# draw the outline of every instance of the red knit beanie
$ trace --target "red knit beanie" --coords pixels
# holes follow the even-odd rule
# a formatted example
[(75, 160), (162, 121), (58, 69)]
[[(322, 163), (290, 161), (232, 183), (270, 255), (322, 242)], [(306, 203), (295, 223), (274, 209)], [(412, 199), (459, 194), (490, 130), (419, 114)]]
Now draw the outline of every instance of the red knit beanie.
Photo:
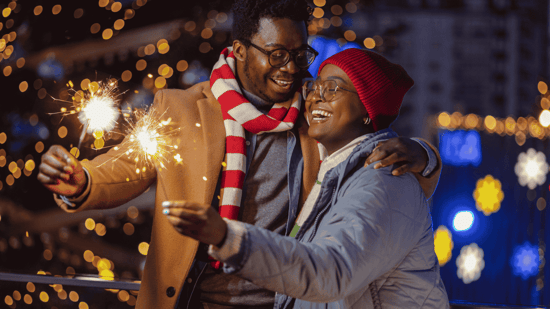
[(319, 74), (326, 64), (332, 64), (337, 66), (345, 72), (351, 80), (357, 91), (360, 99), (367, 111), (368, 115), (372, 120), (374, 130), (377, 131), (389, 127), (393, 121), (397, 118), (402, 101), (405, 94), (413, 85), (414, 81), (401, 66), (390, 62), (382, 56), (372, 51), (351, 48), (342, 51), (326, 59), (319, 67)]

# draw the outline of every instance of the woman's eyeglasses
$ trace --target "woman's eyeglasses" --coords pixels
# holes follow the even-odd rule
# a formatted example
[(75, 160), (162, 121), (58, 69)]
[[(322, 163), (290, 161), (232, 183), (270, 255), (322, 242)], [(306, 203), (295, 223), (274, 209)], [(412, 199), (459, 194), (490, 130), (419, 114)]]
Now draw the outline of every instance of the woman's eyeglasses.
[(328, 80), (322, 81), (309, 79), (303, 84), (302, 91), (302, 95), (306, 101), (310, 95), (311, 96), (317, 91), (319, 91), (319, 96), (323, 102), (329, 102), (337, 99), (338, 95), (338, 90), (342, 90), (357, 94), (357, 92), (352, 90), (346, 89), (340, 86), (338, 86), (335, 80)]

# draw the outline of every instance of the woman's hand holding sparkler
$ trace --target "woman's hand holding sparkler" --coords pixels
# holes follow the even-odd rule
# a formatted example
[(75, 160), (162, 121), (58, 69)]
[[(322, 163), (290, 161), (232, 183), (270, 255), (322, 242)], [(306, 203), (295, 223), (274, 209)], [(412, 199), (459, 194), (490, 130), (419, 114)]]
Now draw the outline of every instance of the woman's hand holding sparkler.
[(209, 205), (204, 205), (197, 203), (185, 201), (166, 201), (162, 204), (164, 208), (163, 212), (167, 217), (169, 221), (179, 233), (190, 237), (207, 244), (211, 244), (219, 247), (223, 244), (227, 231), (227, 223), (221, 217), (217, 211)]
[(37, 177), (38, 181), (51, 191), (55, 193), (69, 197), (80, 195), (85, 188), (87, 179), (84, 171), (80, 162), (64, 148), (58, 145), (53, 145), (42, 157), (41, 163), (39, 167), (39, 173)]

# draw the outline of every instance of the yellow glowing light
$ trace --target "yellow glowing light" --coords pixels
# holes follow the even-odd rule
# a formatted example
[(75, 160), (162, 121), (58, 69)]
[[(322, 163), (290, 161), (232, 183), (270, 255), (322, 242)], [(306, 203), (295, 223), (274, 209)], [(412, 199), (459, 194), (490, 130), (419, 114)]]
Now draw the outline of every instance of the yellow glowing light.
[(345, 36), (346, 40), (351, 41), (355, 41), (356, 37), (357, 37), (354, 31), (350, 30), (347, 30), (344, 34), (344, 38)]
[(324, 10), (322, 8), (316, 7), (318, 8), (315, 8), (312, 15), (316, 18), (322, 18), (324, 15)]
[(448, 127), (451, 123), (451, 118), (449, 114), (445, 112), (443, 112), (439, 114), (438, 119), (438, 123), (439, 121), (440, 126), (444, 127)]
[(33, 11), (34, 14), (36, 15), (40, 15), (42, 13), (43, 9), (44, 8), (40, 5), (39, 5), (35, 7)]
[(141, 254), (146, 256), (148, 252), (149, 246), (149, 244), (145, 242), (141, 242), (138, 247), (138, 249)]
[(375, 43), (374, 39), (370, 38), (366, 38), (363, 43), (364, 43), (364, 46), (369, 49), (372, 49), (376, 47), (376, 41)]
[(543, 99), (542, 97), (540, 104), (541, 102), (541, 107), (544, 109), (550, 109), (550, 100), (548, 98), (544, 97)]
[(95, 227), (95, 232), (96, 230), (97, 235), (102, 236), (104, 236), (106, 233), (106, 226), (101, 223), (97, 223)]
[(39, 296), (40, 300), (45, 303), (49, 301), (49, 296), (46, 292), (42, 291)]
[(483, 214), (487, 216), (498, 211), (500, 208), (501, 203), (504, 197), (504, 193), (501, 189), (501, 184), (499, 180), (495, 179), (490, 175), (487, 175), (486, 177), (477, 181), (475, 190), (473, 196), (476, 202), (476, 207), (478, 210), (483, 212)]
[(434, 247), (440, 266), (444, 265), (451, 259), (452, 255), (452, 250), (454, 246), (452, 239), (452, 235), (450, 231), (444, 226), (439, 226), (434, 234)]
[(110, 40), (108, 39), (112, 38), (113, 34), (113, 30), (109, 28), (108, 28), (104, 30), (102, 34), (102, 38), (105, 40)]
[(123, 19), (117, 19), (119, 20), (115, 21), (113, 28), (116, 30), (120, 30), (124, 27), (125, 23)]
[(107, 6), (109, 4), (109, 0), (99, 0), (99, 4), (98, 2), (99, 7), (103, 7), (102, 8)]
[(91, 230), (89, 231), (94, 230), (95, 226), (96, 225), (94, 220), (92, 218), (88, 218), (87, 220), (86, 218), (85, 225), (86, 229)]
[(89, 309), (89, 307), (87, 303), (85, 302), (80, 302), (79, 305), (79, 309)]
[(27, 160), (27, 162), (25, 164), (25, 169), (29, 171), (33, 171), (35, 167), (35, 162), (32, 160)]
[(177, 163), (181, 163), (183, 160), (180, 155), (181, 154), (177, 154), (174, 156), (174, 160), (175, 159)]
[(11, 173), (15, 173), (18, 167), (16, 162), (14, 161), (13, 161), (8, 165), (8, 169)]
[(550, 126), (550, 111), (548, 110), (543, 110), (540, 115), (539, 117), (539, 121), (542, 126), (546, 128), (549, 126)]
[(537, 86), (538, 90), (541, 94), (546, 94), (548, 90), (548, 87), (546, 83), (542, 81), (540, 81)]
[(36, 143), (35, 148), (36, 152), (41, 153), (44, 149), (44, 144), (40, 141)]
[(125, 223), (123, 227), (123, 230), (125, 234), (130, 236), (131, 235), (135, 232), (135, 228), (134, 228), (133, 224), (128, 222), (129, 223)]
[(88, 250), (86, 250), (83, 255), (84, 260), (87, 262), (92, 262), (94, 257), (94, 255), (92, 251)]
[(69, 294), (69, 299), (74, 302), (77, 302), (79, 300), (79, 296), (77, 292), (73, 291), (72, 290)]
[(65, 138), (67, 135), (68, 131), (66, 127), (65, 126), (61, 126), (58, 130), (58, 134), (60, 138)]
[(11, 66), (7, 66), (3, 69), (3, 73), (7, 78), (7, 76), (11, 75), (12, 71), (12, 67)]
[(136, 69), (139, 71), (143, 71), (147, 66), (147, 62), (143, 59), (139, 59), (141, 60), (138, 60), (136, 64)]
[(61, 300), (65, 300), (67, 297), (67, 292), (64, 290), (62, 290), (58, 292), (58, 296)]
[(112, 12), (117, 12), (121, 10), (122, 6), (121, 2), (114, 2), (111, 7)]
[(78, 148), (77, 147), (73, 147), (70, 151), (71, 154), (76, 158), (78, 158), (80, 154), (80, 152)]
[(119, 291), (119, 292), (117, 296), (119, 300), (119, 301), (124, 302), (128, 301), (130, 297), (129, 293), (127, 291), (123, 290)]
[(99, 271), (105, 270), (109, 270), (111, 267), (111, 262), (107, 259), (102, 258), (98, 263), (97, 267)]
[(2, 13), (3, 17), (7, 18), (11, 13), (12, 9), (11, 11), (11, 8), (7, 7), (3, 9)]
[(62, 6), (58, 4), (59, 5), (55, 5), (52, 9), (52, 14), (55, 15), (59, 14), (61, 12), (62, 8)]
[(492, 130), (494, 130), (497, 124), (496, 119), (492, 116), (488, 116), (486, 117), (485, 118), (484, 123), (487, 129)]
[(33, 293), (35, 291), (35, 287), (34, 283), (30, 282), (28, 282), (26, 286), (27, 290), (31, 293)]
[(181, 72), (182, 72), (186, 70), (187, 70), (188, 66), (188, 62), (185, 60), (181, 60), (177, 63), (176, 68), (177, 70)]
[(29, 294), (25, 294), (24, 298), (23, 299), (25, 303), (30, 305), (30, 303), (31, 305), (33, 301), (31, 296)]
[(7, 295), (5, 298), (5, 302), (8, 306), (12, 306), (14, 302), (11, 296)]

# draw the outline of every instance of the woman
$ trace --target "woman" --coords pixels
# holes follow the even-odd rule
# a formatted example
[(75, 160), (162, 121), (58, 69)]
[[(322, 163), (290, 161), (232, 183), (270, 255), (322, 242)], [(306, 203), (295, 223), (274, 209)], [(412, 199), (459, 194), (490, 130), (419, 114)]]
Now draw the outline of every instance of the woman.
[(439, 267), (434, 250), (432, 224), (427, 201), (417, 180), (409, 173), (396, 177), (391, 175), (391, 166), (375, 169), (372, 164), (364, 168), (362, 163), (379, 142), (397, 136), (389, 127), (397, 117), (403, 97), (414, 83), (403, 69), (373, 52), (356, 49), (347, 49), (329, 58), (321, 64), (318, 79), (304, 84), (306, 115), (309, 125), (308, 134), (324, 146), (330, 155), (322, 162), (317, 181), (298, 217), (296, 224), (290, 235), (286, 237), (240, 222), (221, 219), (211, 207), (189, 203), (168, 206), (165, 210), (169, 220), (179, 232), (209, 244), (209, 255), (224, 263), (224, 272), (234, 273), (258, 285), (277, 292), (274, 308), (449, 308), (447, 295), (439, 274)]

